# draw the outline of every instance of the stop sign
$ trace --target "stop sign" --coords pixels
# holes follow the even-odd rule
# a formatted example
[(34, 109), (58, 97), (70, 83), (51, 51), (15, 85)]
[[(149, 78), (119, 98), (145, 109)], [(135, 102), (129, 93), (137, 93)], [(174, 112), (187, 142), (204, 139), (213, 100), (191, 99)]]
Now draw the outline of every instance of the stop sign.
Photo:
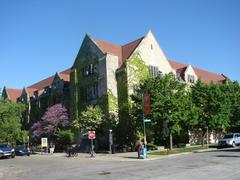
[(91, 139), (95, 139), (95, 131), (89, 131), (88, 134), (88, 138)]

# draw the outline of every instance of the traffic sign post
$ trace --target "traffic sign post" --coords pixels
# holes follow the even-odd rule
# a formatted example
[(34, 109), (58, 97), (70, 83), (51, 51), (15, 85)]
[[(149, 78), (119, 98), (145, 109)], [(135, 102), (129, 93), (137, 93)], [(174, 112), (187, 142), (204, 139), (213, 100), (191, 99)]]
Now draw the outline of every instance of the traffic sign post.
[(91, 139), (95, 139), (95, 131), (89, 131), (88, 134), (88, 138)]
[(90, 157), (94, 157), (95, 152), (94, 151), (93, 140), (97, 137), (95, 135), (95, 131), (89, 131), (88, 133), (88, 137), (91, 141), (91, 146), (90, 153)]

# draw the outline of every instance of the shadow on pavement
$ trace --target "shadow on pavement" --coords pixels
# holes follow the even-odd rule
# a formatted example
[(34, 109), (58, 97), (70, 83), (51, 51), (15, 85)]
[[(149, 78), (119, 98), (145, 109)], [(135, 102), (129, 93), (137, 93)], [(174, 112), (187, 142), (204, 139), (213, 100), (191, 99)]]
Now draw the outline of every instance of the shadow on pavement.
[(232, 155), (218, 155), (215, 157), (227, 157), (236, 158), (240, 158), (240, 156)]
[(218, 151), (231, 152), (240, 152), (240, 148), (238, 147), (236, 148), (228, 148), (222, 149), (218, 149)]
[(138, 159), (138, 157), (130, 157), (122, 156), (122, 158), (133, 159)]

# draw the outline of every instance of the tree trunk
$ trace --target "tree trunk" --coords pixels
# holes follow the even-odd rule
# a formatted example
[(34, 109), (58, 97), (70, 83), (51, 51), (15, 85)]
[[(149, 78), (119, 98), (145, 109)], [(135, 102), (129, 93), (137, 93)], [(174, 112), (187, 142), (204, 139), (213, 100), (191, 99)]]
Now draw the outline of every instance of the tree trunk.
[(169, 147), (171, 151), (173, 148), (172, 134), (170, 130), (169, 136), (170, 144), (169, 146), (171, 147)]

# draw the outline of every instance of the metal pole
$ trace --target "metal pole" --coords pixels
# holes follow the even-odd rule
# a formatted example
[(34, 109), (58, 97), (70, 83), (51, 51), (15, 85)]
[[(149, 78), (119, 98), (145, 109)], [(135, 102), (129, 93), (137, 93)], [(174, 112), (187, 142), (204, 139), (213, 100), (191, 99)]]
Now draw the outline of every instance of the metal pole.
[(143, 92), (142, 99), (143, 113), (143, 121), (144, 135), (144, 141), (145, 147), (147, 143), (146, 138), (146, 131), (145, 127), (144, 114), (144, 94)]
[(112, 129), (109, 129), (109, 153), (110, 155), (113, 151), (112, 146), (113, 142), (112, 133)]
[(93, 143), (93, 139), (91, 139), (91, 157), (95, 157), (94, 156)]

